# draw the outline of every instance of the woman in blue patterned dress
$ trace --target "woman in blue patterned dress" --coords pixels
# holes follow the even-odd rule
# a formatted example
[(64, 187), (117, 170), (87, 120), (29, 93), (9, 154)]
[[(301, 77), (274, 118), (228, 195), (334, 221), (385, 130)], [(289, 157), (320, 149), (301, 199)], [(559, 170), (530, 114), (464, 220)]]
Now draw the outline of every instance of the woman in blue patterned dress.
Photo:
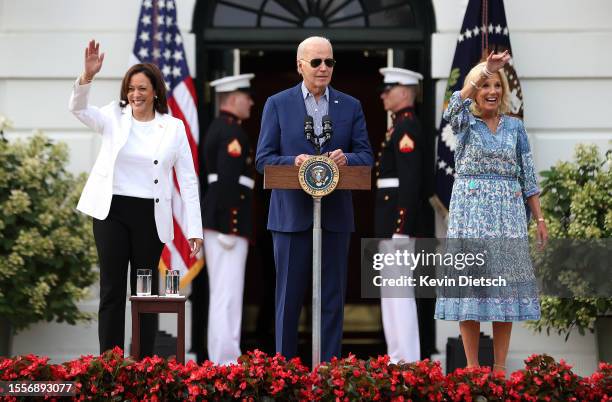
[[(547, 239), (547, 229), (541, 212), (533, 160), (524, 126), (521, 120), (505, 114), (509, 111), (509, 89), (506, 76), (501, 68), (511, 59), (507, 51), (500, 54), (490, 54), (486, 61), (475, 66), (467, 75), (462, 90), (453, 93), (444, 116), (450, 123), (456, 139), (455, 161), (456, 177), (453, 188), (449, 211), (449, 225), (447, 237), (453, 239), (520, 239), (527, 241), (527, 217), (524, 198), (537, 222), (537, 242), (542, 248)], [(439, 298), (436, 303), (435, 319), (459, 321), (468, 367), (478, 367), (478, 345), (481, 321), (491, 321), (493, 328), (494, 352), (494, 371), (504, 371), (513, 321), (536, 320), (540, 318), (540, 308), (537, 292), (530, 292), (529, 296), (521, 295), (514, 297), (507, 295), (483, 297)], [(528, 256), (523, 254), (508, 261), (497, 260), (499, 270), (504, 272), (513, 271), (518, 266), (529, 266), (528, 279), (530, 289), (536, 289), (534, 276)]]

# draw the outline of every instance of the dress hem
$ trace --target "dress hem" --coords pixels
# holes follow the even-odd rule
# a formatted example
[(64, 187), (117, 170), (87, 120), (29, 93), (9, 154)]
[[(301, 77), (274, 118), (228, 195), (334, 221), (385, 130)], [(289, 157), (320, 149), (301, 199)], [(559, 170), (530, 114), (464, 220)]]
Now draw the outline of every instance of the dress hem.
[(482, 322), (488, 322), (492, 321), (503, 322), (526, 321), (534, 320), (538, 320), (542, 317), (539, 315), (530, 315), (509, 317), (505, 316), (504, 317), (496, 316), (480, 316), (471, 314), (459, 316), (451, 316), (435, 314), (434, 319), (442, 320), (455, 321), (463, 321), (470, 320)]

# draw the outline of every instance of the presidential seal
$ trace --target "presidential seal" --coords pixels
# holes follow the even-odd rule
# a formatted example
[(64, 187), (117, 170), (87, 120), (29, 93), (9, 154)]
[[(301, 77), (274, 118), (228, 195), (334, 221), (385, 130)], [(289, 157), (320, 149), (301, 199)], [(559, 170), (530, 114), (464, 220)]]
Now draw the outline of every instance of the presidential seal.
[(298, 175), (299, 181), (302, 188), (305, 192), (314, 197), (322, 197), (331, 193), (337, 186), (339, 178), (339, 172), (338, 167), (333, 160), (325, 156), (312, 156), (305, 161), (300, 167)]

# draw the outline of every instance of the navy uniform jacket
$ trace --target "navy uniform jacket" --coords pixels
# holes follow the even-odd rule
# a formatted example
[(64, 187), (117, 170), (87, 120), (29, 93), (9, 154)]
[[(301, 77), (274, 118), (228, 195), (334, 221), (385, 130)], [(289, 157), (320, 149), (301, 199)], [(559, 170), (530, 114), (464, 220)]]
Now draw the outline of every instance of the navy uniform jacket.
[[(300, 83), (294, 87), (271, 96), (264, 106), (256, 156), (256, 164), (258, 172), (263, 173), (265, 165), (293, 165), (296, 156), (300, 154), (314, 154), (314, 146), (306, 140), (304, 133), (304, 122), (306, 111)], [(330, 152), (341, 148), (347, 157), (348, 165), (364, 165), (371, 166), (373, 158), (366, 128), (365, 119), (360, 102), (355, 98), (329, 87), (329, 114), (333, 124), (333, 137), (322, 146), (322, 153)], [(313, 223), (313, 205), (312, 198), (301, 190), (272, 190), (268, 222), (268, 230), (283, 232), (298, 232), (310, 229)], [(347, 190), (337, 190), (322, 199), (321, 225), (323, 229), (334, 232), (354, 232), (353, 208), (351, 192)]]
[(425, 155), (424, 139), (420, 125), (414, 114), (414, 109), (410, 107), (398, 111), (393, 118), (393, 124), (386, 133), (385, 139), (382, 143), (376, 164), (376, 179), (393, 178), (399, 178), (399, 187), (383, 188), (376, 188), (375, 232), (377, 237), (391, 237), (394, 233), (414, 236), (417, 231), (418, 212), (423, 194), (423, 182)]
[(252, 196), (253, 190), (240, 182), (246, 182), (253, 177), (252, 160), (252, 151), (249, 146), (248, 136), (241, 126), (238, 118), (226, 112), (221, 112), (219, 117), (211, 123), (204, 140), (204, 163), (206, 175), (217, 175), (217, 180), (209, 183), (203, 202), (203, 227), (227, 234), (232, 234), (250, 238), (252, 234)]

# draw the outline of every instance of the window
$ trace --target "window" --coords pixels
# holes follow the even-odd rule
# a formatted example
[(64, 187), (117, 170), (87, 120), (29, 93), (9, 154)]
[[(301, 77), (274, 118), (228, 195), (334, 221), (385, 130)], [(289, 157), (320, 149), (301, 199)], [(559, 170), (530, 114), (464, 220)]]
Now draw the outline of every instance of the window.
[(360, 28), (366, 27), (389, 28), (406, 28), (413, 27), (416, 22), (414, 11), (410, 0), (218, 0), (214, 6), (212, 27), (221, 28), (235, 27), (250, 28)]

